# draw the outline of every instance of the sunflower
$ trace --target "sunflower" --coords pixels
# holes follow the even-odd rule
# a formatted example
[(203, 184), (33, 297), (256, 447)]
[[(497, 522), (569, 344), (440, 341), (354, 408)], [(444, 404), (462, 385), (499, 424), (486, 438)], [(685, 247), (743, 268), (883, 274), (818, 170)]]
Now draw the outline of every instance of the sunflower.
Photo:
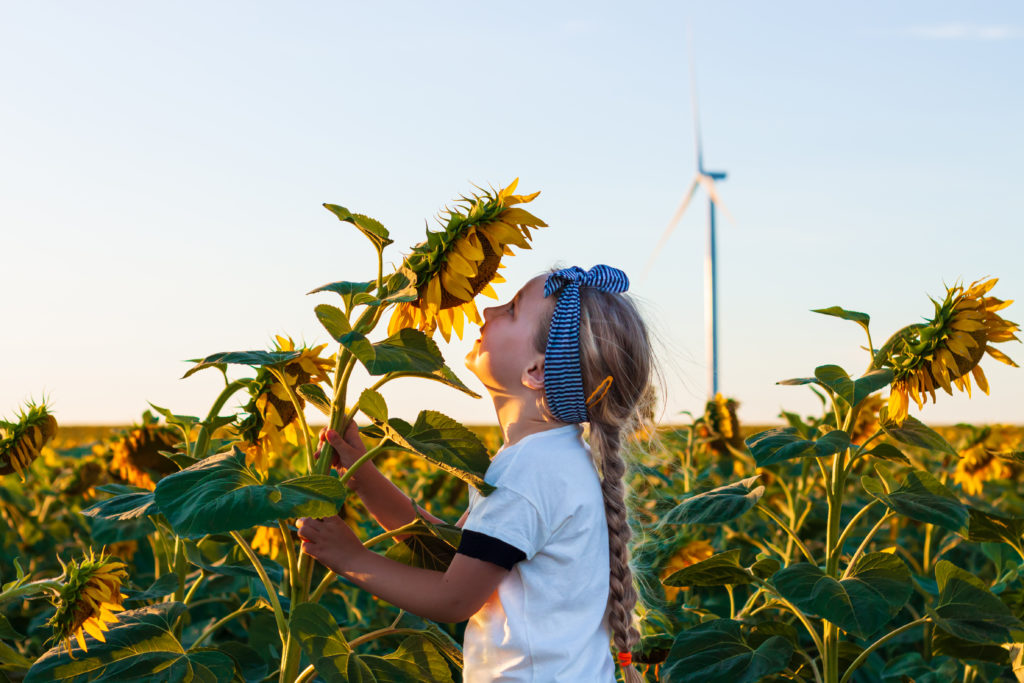
[[(679, 570), (710, 558), (714, 553), (712, 546), (706, 540), (693, 540), (678, 550), (669, 560), (660, 573), (660, 577), (664, 580)], [(674, 601), (676, 597), (682, 588), (663, 585), (666, 597), (670, 601)]]
[(136, 486), (152, 490), (156, 489), (151, 474), (165, 475), (179, 470), (173, 461), (162, 455), (160, 451), (170, 451), (180, 440), (180, 436), (171, 428), (158, 424), (158, 420), (147, 411), (144, 415), (142, 423), (122, 432), (115, 438), (111, 451), (110, 471), (120, 478)]
[(45, 403), (37, 404), (29, 402), (24, 410), (20, 411), (16, 422), (0, 421), (0, 476), (16, 471), (23, 481), (25, 480), (24, 471), (40, 454), (43, 447), (53, 438), (57, 431), (57, 423), (54, 417), (49, 413)]
[(1013, 476), (1013, 469), (1010, 463), (997, 457), (996, 451), (989, 448), (983, 443), (977, 443), (960, 452), (960, 458), (954, 470), (953, 477), (954, 482), (959, 483), (967, 495), (980, 495), (985, 481), (1009, 479)]
[(53, 627), (53, 639), (65, 645), (70, 656), (72, 649), (71, 636), (75, 637), (83, 651), (87, 651), (84, 634), (88, 633), (101, 642), (105, 642), (104, 631), (117, 621), (114, 612), (123, 611), (122, 601), (126, 596), (120, 593), (120, 587), (127, 577), (124, 563), (111, 556), (101, 553), (98, 558), (90, 548), (88, 556), (65, 565), (61, 581), (63, 585), (55, 602), (56, 611), (47, 624)]
[(513, 206), (531, 201), (540, 194), (514, 195), (518, 178), (507, 187), (496, 192), (483, 191), (483, 196), (462, 197), (456, 204), (464, 204), (465, 213), (457, 209), (445, 209), (438, 220), (443, 229), (438, 232), (427, 232), (427, 240), (414, 247), (399, 270), (416, 286), (418, 296), (417, 301), (398, 303), (389, 322), (388, 333), (393, 334), (402, 328), (415, 327), (431, 335), (437, 328), (448, 342), (453, 329), (461, 339), (465, 318), (480, 325), (482, 320), (473, 300), (478, 294), (498, 298), (490, 284), (506, 281), (498, 272), (502, 255), (513, 255), (510, 244), (529, 250), (530, 228), (543, 227), (548, 225), (523, 209)]
[(990, 344), (1019, 339), (1013, 333), (1019, 330), (1018, 324), (1003, 319), (996, 312), (1013, 302), (985, 296), (996, 283), (997, 277), (983, 281), (978, 280), (965, 289), (960, 285), (948, 288), (942, 304), (933, 300), (936, 315), (926, 324), (911, 325), (896, 334), (879, 350), (880, 364), (895, 370), (887, 407), (887, 418), (899, 425), (907, 418), (910, 398), (921, 409), (929, 394), (935, 403), (935, 388), (941, 388), (952, 396), (952, 386), (971, 394), (970, 372), (982, 391), (988, 394), (988, 383), (979, 363), (986, 352), (995, 359), (1015, 367), (1016, 363)]
[[(278, 377), (266, 367), (261, 367), (248, 387), (251, 399), (245, 408), (249, 416), (239, 424), (242, 436), (249, 444), (245, 449), (248, 462), (255, 462), (260, 469), (266, 470), (268, 455), (272, 453), (282, 454), (284, 439), (295, 442), (294, 430), (288, 432), (288, 427), (296, 423), (298, 415), (287, 390)], [(334, 366), (333, 357), (324, 358), (319, 355), (327, 345), (323, 344), (310, 348), (296, 349), (294, 342), (291, 338), (276, 336), (274, 350), (287, 352), (301, 350), (301, 355), (280, 368), (280, 372), (293, 392), (302, 384), (326, 382), (330, 386), (329, 372)], [(305, 401), (297, 394), (300, 406), (305, 406)]]
[(267, 556), (271, 559), (276, 560), (282, 550), (284, 539), (279, 528), (275, 527), (262, 526), (258, 526), (251, 542), (251, 546), (253, 550)]
[(859, 445), (868, 440), (879, 428), (879, 410), (885, 402), (880, 395), (874, 394), (865, 399), (861, 405), (853, 425), (850, 431), (850, 439), (852, 444)]

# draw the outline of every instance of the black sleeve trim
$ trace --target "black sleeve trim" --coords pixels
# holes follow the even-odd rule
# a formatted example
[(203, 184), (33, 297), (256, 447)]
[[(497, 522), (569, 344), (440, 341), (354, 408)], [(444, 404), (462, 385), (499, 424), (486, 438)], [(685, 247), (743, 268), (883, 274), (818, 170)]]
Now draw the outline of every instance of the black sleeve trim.
[(477, 559), (489, 562), (511, 571), (515, 563), (526, 559), (526, 554), (519, 549), (501, 540), (482, 533), (463, 529), (460, 543), (456, 552)]

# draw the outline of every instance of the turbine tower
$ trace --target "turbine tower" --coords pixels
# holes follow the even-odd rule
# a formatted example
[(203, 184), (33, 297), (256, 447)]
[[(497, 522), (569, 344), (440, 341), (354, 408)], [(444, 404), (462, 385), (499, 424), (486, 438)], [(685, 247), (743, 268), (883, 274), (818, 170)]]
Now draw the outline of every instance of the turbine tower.
[(705, 258), (705, 317), (708, 396), (710, 401), (718, 392), (718, 337), (716, 249), (716, 206), (721, 209), (732, 223), (733, 217), (721, 201), (715, 186), (716, 181), (724, 180), (727, 174), (722, 171), (709, 171), (704, 167), (698, 108), (695, 67), (694, 62), (692, 32), (688, 31), (691, 92), (695, 138), (697, 173), (677, 210), (666, 228), (653, 252), (643, 273), (642, 278), (646, 277), (654, 261), (680, 220), (699, 187), (703, 187), (709, 198), (709, 219), (707, 233), (707, 246)]

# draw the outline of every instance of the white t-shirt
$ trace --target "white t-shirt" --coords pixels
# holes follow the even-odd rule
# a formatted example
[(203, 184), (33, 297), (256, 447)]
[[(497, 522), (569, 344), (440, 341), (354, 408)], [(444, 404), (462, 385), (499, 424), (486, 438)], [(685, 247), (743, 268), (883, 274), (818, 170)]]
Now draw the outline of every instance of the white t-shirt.
[(606, 615), (609, 586), (609, 554), (607, 525), (599, 478), (579, 425), (569, 425), (529, 435), (497, 452), (488, 469), (484, 480), (497, 488), (487, 497), (470, 488), (469, 514), (462, 528), (494, 537), (523, 551), (527, 559), (517, 562), (496, 591), (467, 624), (464, 641), (464, 682), (597, 683), (616, 681), (610, 647), (611, 634)]

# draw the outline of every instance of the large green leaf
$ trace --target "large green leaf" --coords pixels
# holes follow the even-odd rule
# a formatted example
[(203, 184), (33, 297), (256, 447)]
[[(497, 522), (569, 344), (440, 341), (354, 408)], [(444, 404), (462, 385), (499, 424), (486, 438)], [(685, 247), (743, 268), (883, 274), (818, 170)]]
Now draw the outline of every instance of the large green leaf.
[(362, 412), (372, 419), (379, 422), (385, 422), (388, 418), (388, 408), (385, 400), (381, 394), (373, 389), (367, 388), (361, 393), (359, 401), (359, 407)]
[(1019, 545), (1024, 534), (1024, 519), (1005, 517), (973, 508), (968, 508), (969, 515), (968, 528), (965, 537), (971, 542), (988, 542), (1009, 543), (1013, 545)]
[(118, 613), (118, 620), (105, 634), (106, 642), (97, 641), (92, 636), (86, 635), (87, 652), (77, 651), (73, 660), (63, 646), (55, 647), (42, 655), (28, 672), (24, 683), (41, 683), (53, 681), (68, 681), (72, 683), (157, 680), (168, 681), (192, 681), (196, 683), (214, 683), (233, 679), (235, 671), (234, 661), (228, 656), (213, 649), (185, 650), (173, 633), (173, 625), (185, 608), (180, 602), (170, 602)]
[(885, 553), (869, 553), (859, 560), (848, 578), (839, 580), (827, 575), (819, 568), (807, 563), (794, 564), (778, 571), (771, 580), (781, 595), (805, 612), (824, 619), (859, 637), (868, 637), (890, 620), (909, 598), (912, 591), (910, 572), (901, 559)]
[(888, 418), (887, 406), (882, 406), (879, 411), (879, 423), (884, 432), (893, 439), (909, 445), (926, 449), (940, 453), (947, 453), (954, 456), (958, 455), (957, 451), (940, 435), (912, 416), (907, 416), (905, 420), (898, 426)]
[(317, 317), (325, 329), (335, 340), (340, 342), (347, 334), (351, 333), (352, 329), (347, 317), (341, 310), (333, 306), (326, 304), (319, 304), (314, 310)]
[(329, 291), (339, 294), (342, 298), (345, 304), (346, 310), (351, 310), (353, 306), (358, 304), (354, 301), (356, 297), (370, 296), (372, 298), (376, 298), (366, 293), (374, 290), (376, 286), (376, 282), (356, 282), (342, 281), (327, 284), (310, 291), (308, 294), (312, 294), (320, 292)]
[(82, 514), (92, 517), (113, 520), (127, 520), (158, 513), (154, 499), (153, 492), (140, 487), (115, 484), (110, 484), (100, 488), (105, 492), (118, 493), (112, 497), (96, 503), (82, 510)]
[(465, 385), (462, 381), (447, 365), (430, 373), (422, 372), (410, 372), (394, 373), (393, 378), (404, 377), (416, 377), (439, 382), (453, 388), (457, 389), (474, 398), (479, 398), (482, 396)]
[(1024, 629), (1024, 623), (1020, 622), (1000, 599), (990, 592), (984, 583), (975, 576), (945, 560), (940, 560), (935, 567), (935, 577), (940, 592), (934, 609), (928, 610), (939, 627), (955, 637), (976, 643), (1001, 644), (1012, 640), (1010, 631)]
[(380, 342), (372, 343), (360, 332), (353, 331), (343, 335), (339, 340), (364, 366), (370, 375), (377, 376), (392, 372), (399, 373), (434, 373), (445, 366), (443, 357), (435, 342), (420, 331), (412, 328), (403, 328)]
[(232, 451), (212, 456), (161, 480), (156, 486), (155, 497), (157, 505), (179, 535), (189, 538), (197, 538), (207, 534), (240, 530), (281, 519), (305, 516), (324, 517), (336, 514), (348, 490), (336, 478), (325, 475), (308, 475), (272, 484), (263, 482), (258, 473), (246, 466), (244, 453), (235, 446)]
[(307, 383), (299, 386), (296, 391), (304, 399), (310, 403), (325, 415), (329, 417), (331, 413), (331, 401), (327, 396), (323, 389), (317, 384)]
[(684, 568), (668, 576), (663, 582), (667, 586), (678, 587), (705, 586), (744, 585), (754, 582), (751, 572), (739, 565), (740, 549), (733, 549), (713, 556), (707, 559)]
[(452, 681), (450, 671), (444, 659), (426, 635), (407, 638), (394, 653), (383, 656), (358, 655), (352, 651), (330, 613), (322, 606), (311, 603), (301, 603), (292, 610), (289, 622), (289, 630), (313, 665), (318, 675), (329, 683), (361, 682), (366, 683), (416, 683), (423, 681), (446, 683)]
[(968, 510), (957, 498), (953, 492), (925, 470), (911, 470), (898, 488), (886, 493), (880, 481), (868, 476), (861, 477), (862, 485), (867, 492), (895, 511), (917, 521), (934, 524), (958, 533), (968, 523)]
[(744, 440), (760, 467), (796, 458), (809, 457), (823, 457), (832, 455), (850, 446), (849, 436), (844, 430), (834, 430), (826, 433), (816, 439), (804, 439), (795, 427), (768, 429)]
[(765, 486), (755, 486), (759, 476), (755, 476), (689, 497), (664, 515), (658, 524), (719, 524), (727, 522), (750, 510), (764, 494)]
[(421, 517), (396, 530), (408, 536), (393, 546), (385, 553), (387, 557), (411, 566), (440, 571), (445, 571), (453, 558), (461, 540), (461, 528), (446, 524), (440, 525), (431, 523)]
[[(185, 545), (185, 552), (187, 560), (194, 565), (214, 574), (255, 578), (259, 576), (250, 560), (238, 546), (233, 543), (227, 548), (227, 552), (215, 559), (211, 559), (192, 541), (186, 540)], [(284, 570), (282, 565), (261, 554), (256, 554), (265, 572), (273, 582), (279, 583), (283, 580)]]
[(493, 491), (493, 487), (484, 481), (484, 475), (490, 463), (488, 450), (476, 435), (461, 424), (437, 411), (422, 410), (413, 425), (394, 417), (381, 426), (386, 437), (398, 447), (420, 456), (472, 485), (485, 495)]
[(844, 369), (837, 365), (824, 365), (815, 369), (815, 376), (821, 384), (829, 388), (851, 407), (859, 404), (872, 393), (890, 384), (893, 378), (893, 370), (886, 368), (873, 370), (853, 381)]
[(229, 352), (215, 353), (201, 359), (192, 359), (187, 362), (197, 363), (182, 376), (186, 378), (198, 371), (210, 367), (223, 367), (228, 364), (238, 364), (256, 367), (281, 365), (301, 357), (301, 351), (269, 351), (255, 350), (253, 351)]
[(344, 207), (324, 202), (323, 206), (333, 213), (340, 220), (354, 225), (363, 235), (367, 237), (379, 252), (394, 241), (389, 238), (389, 232), (379, 221), (362, 214), (353, 213)]
[(716, 619), (678, 634), (662, 667), (660, 680), (666, 683), (755, 683), (786, 668), (793, 651), (791, 643), (783, 636), (771, 636), (755, 648), (742, 635), (740, 622), (725, 619)]

